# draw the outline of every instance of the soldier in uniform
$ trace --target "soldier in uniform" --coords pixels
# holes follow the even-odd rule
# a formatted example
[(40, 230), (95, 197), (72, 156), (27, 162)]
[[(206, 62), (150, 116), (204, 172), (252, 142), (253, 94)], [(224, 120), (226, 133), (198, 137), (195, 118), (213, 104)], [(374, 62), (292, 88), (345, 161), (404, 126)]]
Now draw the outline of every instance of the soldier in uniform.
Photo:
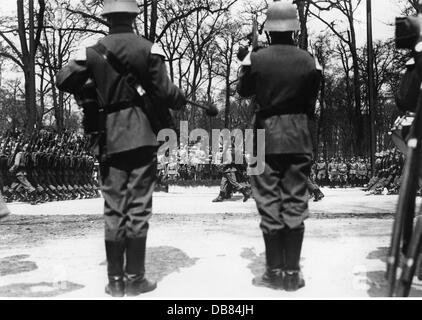
[(368, 184), (370, 179), (371, 176), (372, 178), (372, 167), (370, 159), (367, 156), (365, 159), (365, 162), (367, 170), (367, 175), (365, 180), (365, 184)]
[(326, 184), (327, 174), (327, 165), (323, 158), (321, 156), (320, 158), (316, 165), (317, 176), (316, 181), (320, 186), (324, 186)]
[(350, 162), (349, 173), (349, 183), (351, 187), (356, 187), (358, 183), (357, 177), (358, 167), (359, 169), (359, 164), (354, 157), (352, 157)]
[(166, 150), (166, 154), (158, 158), (158, 165), (157, 170), (158, 168), (157, 186), (156, 190), (160, 192), (163, 188), (166, 193), (170, 192), (169, 191), (168, 175), (169, 157), (169, 150)]
[[(142, 108), (144, 101), (127, 83), (125, 78), (111, 66), (104, 56), (96, 52), (101, 46), (97, 45), (86, 49), (86, 55), (70, 62), (57, 76), (57, 85), (59, 89), (80, 96), (84, 85), (91, 76), (94, 81), (99, 100), (106, 113), (105, 142), (100, 144), (100, 172), (101, 188), (105, 201), (105, 245), (107, 261), (107, 269), (109, 282), (105, 292), (116, 297), (138, 295), (155, 289), (157, 284), (145, 278), (145, 256), (147, 235), (149, 227), (149, 220), (152, 214), (152, 196), (155, 186), (157, 166), (157, 140), (150, 121)], [(140, 11), (135, 0), (105, 0), (103, 14), (110, 26), (110, 34), (98, 41), (123, 64), (130, 67), (133, 74), (142, 85), (155, 110), (167, 110), (171, 107), (177, 109), (181, 108), (187, 103), (184, 95), (171, 81), (167, 74), (164, 58), (165, 54), (158, 45), (136, 35), (133, 29), (134, 20)]]
[(39, 202), (42, 203), (47, 202), (48, 198), (46, 191), (42, 185), (42, 179), (40, 171), (39, 173), (39, 168), (36, 156), (37, 151), (35, 146), (31, 146), (30, 150), (25, 154), (26, 159), (26, 166), (28, 170), (28, 179), (33, 186), (36, 190)]
[(372, 176), (364, 190), (366, 191), (370, 191), (376, 184), (380, 179), (380, 177), (382, 169), (382, 153), (376, 153), (375, 156), (376, 158), (375, 163), (375, 167), (373, 176)]
[(313, 147), (309, 126), (309, 118), (314, 116), (316, 99), (319, 89), (320, 73), (317, 69), (315, 60), (309, 53), (298, 48), (293, 41), (293, 32), (300, 29), (296, 8), (292, 3), (282, 2), (274, 2), (269, 5), (264, 30), (268, 32), (271, 39), (269, 47), (249, 53), (243, 61), (237, 90), (242, 97), (255, 96), (257, 107), (255, 128), (265, 129), (265, 170), (263, 174), (251, 176), (253, 193), (261, 219), (260, 225), (264, 238), (266, 258), (266, 272), (260, 277), (254, 279), (254, 285), (276, 288), (283, 288), (288, 291), (294, 291), (304, 286), (305, 284), (299, 263), (305, 228), (304, 221), (308, 216), (308, 191), (307, 180), (310, 174)]
[(5, 168), (7, 168), (7, 158), (4, 156), (5, 144), (2, 143), (0, 147), (0, 219), (1, 219), (9, 215), (10, 213), (9, 209), (7, 207), (2, 195), (4, 187), (5, 175)]
[(402, 173), (404, 165), (404, 158), (402, 154), (396, 153), (394, 156), (394, 161), (396, 169), (396, 174), (393, 181), (388, 193), (391, 194), (398, 194), (399, 192), (402, 181)]
[(48, 148), (45, 148), (43, 152), (41, 152), (40, 158), (40, 162), (42, 170), (45, 172), (45, 181), (47, 188), (51, 191), (52, 195), (52, 200), (58, 200), (62, 199), (61, 193), (59, 187), (56, 183), (53, 173), (51, 165), (53, 157), (54, 156), (50, 153), (52, 149), (47, 147)]
[(243, 203), (250, 199), (251, 193), (249, 186), (240, 184), (237, 178), (238, 166), (234, 163), (235, 159), (235, 146), (227, 147), (225, 152), (227, 156), (226, 158), (221, 157), (221, 161), (223, 161), (223, 169), (222, 177), (220, 185), (220, 192), (216, 199), (211, 202), (222, 202), (227, 199), (231, 198), (232, 193), (239, 192), (243, 194)]
[(371, 188), (371, 192), (374, 194), (380, 194), (383, 192), (384, 188), (390, 189), (392, 188), (391, 183), (393, 183), (395, 177), (399, 172), (397, 165), (394, 162), (394, 153), (393, 153), (389, 151), (384, 153), (384, 158), (383, 158), (381, 174), (379, 181)]
[(337, 161), (335, 159), (333, 157), (328, 165), (328, 173), (329, 179), (330, 185), (329, 183), (330, 188), (334, 188), (339, 182), (339, 178), (338, 165)]
[(4, 141), (0, 146), (0, 194), (1, 194), (6, 190), (7, 180), (7, 174), (6, 172), (8, 171), (6, 149), (6, 144)]
[(357, 186), (362, 187), (363, 187), (366, 181), (367, 177), (367, 167), (364, 159), (362, 158), (358, 158), (358, 162), (356, 174)]
[(347, 175), (348, 171), (348, 167), (343, 158), (339, 158), (338, 166), (339, 178), (340, 186), (341, 188), (345, 188), (347, 184), (348, 180), (348, 176)]
[(28, 193), (28, 199), (32, 205), (37, 204), (37, 194), (36, 196), (37, 191), (29, 181), (27, 177), (28, 175), (26, 167), (25, 159), (25, 155), (28, 149), (28, 144), (25, 144), (22, 149), (18, 151), (14, 160), (13, 166), (10, 168), (10, 172), (15, 175), (15, 180), (11, 187), (12, 192), (16, 191), (20, 188), (25, 189)]

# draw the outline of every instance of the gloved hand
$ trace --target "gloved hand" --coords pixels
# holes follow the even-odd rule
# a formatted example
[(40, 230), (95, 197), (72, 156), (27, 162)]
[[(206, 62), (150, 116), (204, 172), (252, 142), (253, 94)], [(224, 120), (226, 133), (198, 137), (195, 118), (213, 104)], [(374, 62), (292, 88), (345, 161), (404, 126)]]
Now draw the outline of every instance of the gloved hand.
[(238, 51), (237, 56), (237, 58), (240, 60), (238, 61), (243, 61), (248, 54), (249, 52), (249, 48), (245, 46), (241, 46)]

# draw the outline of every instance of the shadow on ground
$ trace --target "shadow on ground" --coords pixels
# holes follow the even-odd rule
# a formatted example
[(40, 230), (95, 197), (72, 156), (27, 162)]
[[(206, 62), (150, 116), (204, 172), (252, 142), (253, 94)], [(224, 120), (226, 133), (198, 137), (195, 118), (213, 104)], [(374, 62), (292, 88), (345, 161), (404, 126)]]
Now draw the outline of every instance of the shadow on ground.
[[(179, 249), (174, 247), (165, 246), (153, 247), (147, 248), (146, 259), (146, 272), (149, 279), (159, 282), (165, 277), (175, 272), (179, 272), (181, 268), (188, 268), (194, 266), (198, 258), (191, 258), (185, 253)], [(106, 265), (106, 261), (104, 261), (99, 265)]]
[(252, 261), (247, 266), (251, 271), (254, 277), (256, 277), (262, 275), (265, 271), (265, 252), (261, 253), (258, 256), (254, 250), (255, 249), (247, 248), (243, 248), (241, 255), (242, 258)]
[[(261, 276), (265, 271), (266, 265), (265, 252), (263, 252), (258, 255), (256, 253), (254, 249), (250, 248), (243, 248), (241, 255), (242, 258), (246, 259), (251, 261), (251, 263), (247, 266), (251, 271), (254, 276)], [(301, 268), (302, 266), (302, 262), (306, 259), (302, 257), (301, 260)]]
[[(35, 283), (15, 283), (4, 286), (0, 286), (0, 297), (25, 297), (29, 298), (44, 297), (54, 297), (69, 292), (83, 288), (85, 286), (65, 281), (60, 282), (52, 283), (45, 282)], [(31, 256), (27, 255), (17, 255), (6, 257), (0, 259), (0, 277), (3, 276), (13, 275), (36, 270), (38, 267), (35, 262), (26, 260)]]
[(71, 282), (63, 281), (64, 282), (54, 283), (45, 282), (35, 283), (20, 283), (12, 284), (0, 287), (0, 297), (24, 297), (28, 298), (45, 297), (53, 297), (70, 292), (76, 290), (82, 289), (85, 286), (77, 284)]
[(148, 276), (153, 280), (159, 282), (165, 277), (174, 272), (179, 272), (181, 268), (187, 268), (191, 267), (195, 265), (198, 258), (191, 258), (185, 253), (181, 250), (177, 248), (168, 246), (161, 246), (159, 247), (152, 247), (147, 249), (146, 264), (146, 268)]
[(31, 261), (26, 261), (29, 257), (29, 255), (15, 255), (7, 257), (0, 259), (0, 277), (3, 276), (28, 272), (35, 270), (38, 268), (35, 262)]
[[(367, 291), (369, 296), (374, 297), (388, 297), (388, 284), (386, 278), (385, 279), (386, 270), (381, 270), (379, 271), (375, 271), (367, 272), (366, 276), (367, 278), (367, 283), (369, 287)], [(368, 254), (367, 259), (380, 259), (385, 265), (387, 261), (388, 247), (379, 247), (373, 251)], [(410, 297), (422, 297), (422, 283), (418, 282), (416, 276), (412, 285), (412, 289), (410, 293)], [(397, 271), (398, 275), (400, 275), (400, 270)]]
[[(388, 286), (385, 277), (385, 270), (380, 271), (367, 272), (367, 282), (369, 286), (368, 293), (369, 297), (387, 297), (388, 290)], [(422, 284), (418, 283), (412, 283), (412, 289), (410, 293), (409, 297), (422, 297)]]
[(378, 259), (385, 263), (387, 263), (387, 261), (388, 247), (378, 247), (377, 250), (370, 252), (366, 258), (371, 260), (375, 260)]

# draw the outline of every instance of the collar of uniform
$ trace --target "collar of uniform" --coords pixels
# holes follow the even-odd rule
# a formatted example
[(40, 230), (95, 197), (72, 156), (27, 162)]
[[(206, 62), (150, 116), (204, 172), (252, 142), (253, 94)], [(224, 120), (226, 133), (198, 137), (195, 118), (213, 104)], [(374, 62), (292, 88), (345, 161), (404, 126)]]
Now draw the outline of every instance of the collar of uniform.
[(115, 25), (117, 26), (112, 26), (110, 29), (109, 34), (129, 33), (134, 33), (134, 31), (132, 27), (127, 25)]

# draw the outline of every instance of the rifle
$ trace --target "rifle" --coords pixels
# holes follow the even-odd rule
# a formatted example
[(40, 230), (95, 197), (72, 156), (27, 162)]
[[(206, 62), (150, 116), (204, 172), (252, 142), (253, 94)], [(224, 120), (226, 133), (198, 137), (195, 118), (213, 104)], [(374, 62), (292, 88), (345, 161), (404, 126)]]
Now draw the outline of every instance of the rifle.
[[(403, 176), (403, 182), (400, 189), (399, 198), (396, 215), (393, 225), (391, 242), (387, 259), (387, 271), (386, 275), (388, 282), (388, 295), (409, 296), (412, 281), (416, 267), (416, 262), (422, 246), (422, 219), (420, 215), (417, 219), (415, 228), (413, 228), (415, 213), (415, 201), (419, 180), (419, 175), (414, 173), (419, 172), (421, 158), (422, 144), (422, 91), (419, 91), (416, 107), (415, 118), (407, 140), (407, 153)], [(396, 47), (409, 49), (413, 50), (413, 55), (415, 59), (417, 73), (422, 76), (422, 36), (419, 31), (422, 25), (422, 0), (420, 0), (418, 7), (418, 17), (400, 18), (396, 19)], [(400, 280), (398, 284), (396, 294), (396, 283), (397, 269), (399, 265), (400, 251), (406, 255)]]
[(258, 50), (259, 49), (258, 36), (258, 29), (257, 14), (255, 14), (252, 20), (252, 31), (246, 37), (248, 40), (248, 46), (241, 46), (237, 54), (237, 57), (239, 61), (243, 61), (250, 52), (253, 52)]
[(253, 19), (252, 32), (252, 36), (251, 41), (252, 51), (254, 51), (258, 49), (258, 28), (257, 15), (255, 12), (255, 15)]

